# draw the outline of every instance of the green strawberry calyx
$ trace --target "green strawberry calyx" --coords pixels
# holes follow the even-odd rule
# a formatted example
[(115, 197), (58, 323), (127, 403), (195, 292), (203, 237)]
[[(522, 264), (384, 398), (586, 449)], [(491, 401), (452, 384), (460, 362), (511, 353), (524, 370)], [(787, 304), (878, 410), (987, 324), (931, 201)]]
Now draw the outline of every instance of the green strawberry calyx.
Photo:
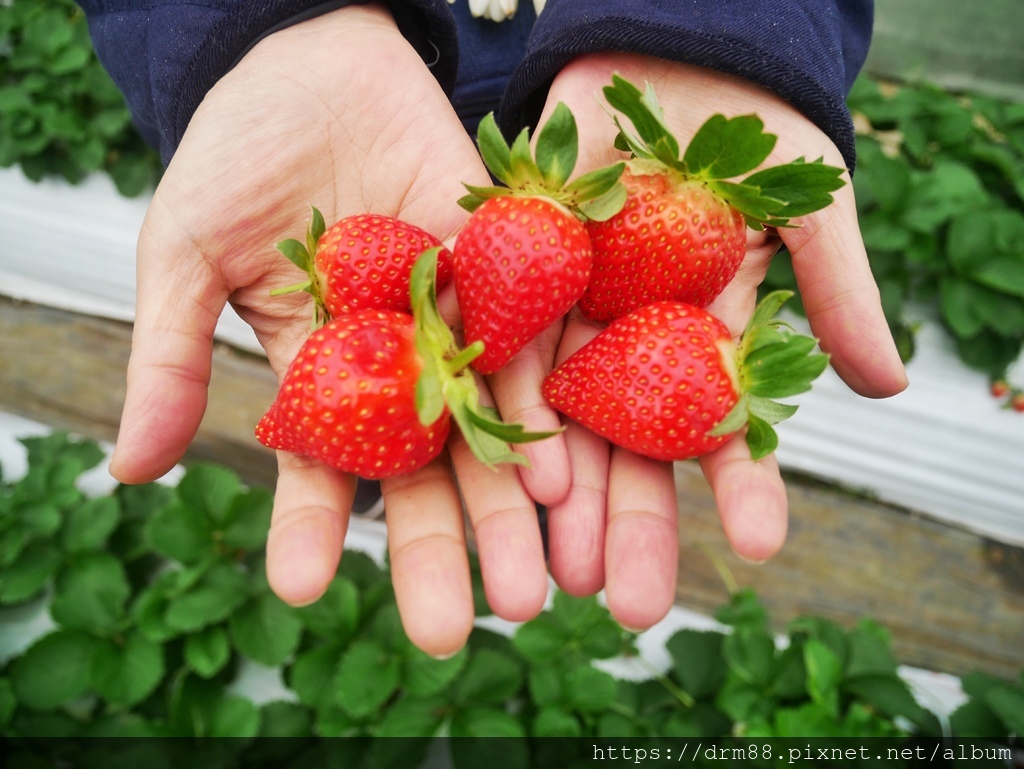
[[(844, 186), (843, 169), (824, 164), (823, 159), (810, 162), (803, 158), (751, 173), (766, 160), (775, 146), (777, 137), (764, 131), (764, 124), (755, 114), (730, 118), (716, 113), (700, 127), (684, 151), (665, 123), (662, 111), (652, 86), (648, 84), (644, 92), (620, 76), (613, 74), (612, 85), (602, 89), (608, 104), (631, 123), (633, 131), (628, 130), (616, 114), (613, 118), (619, 130), (615, 145), (618, 149), (630, 152), (635, 159), (650, 161), (686, 180), (698, 181), (743, 214), (749, 227), (760, 230), (766, 227), (789, 227), (791, 219), (818, 211), (833, 202), (831, 193)], [(738, 182), (730, 180), (750, 174)]]
[(790, 325), (775, 315), (794, 292), (779, 290), (766, 295), (758, 304), (742, 335), (736, 351), (736, 371), (739, 400), (729, 413), (709, 434), (717, 436), (729, 435), (747, 426), (746, 439), (753, 460), (757, 460), (769, 455), (777, 448), (778, 438), (773, 426), (794, 414), (798, 406), (777, 402), (775, 398), (782, 398), (806, 392), (828, 364), (829, 355), (815, 351), (818, 340), (797, 333)]
[(479, 341), (460, 350), (452, 332), (441, 316), (436, 301), (436, 270), (439, 247), (423, 251), (414, 264), (410, 281), (411, 305), (416, 328), (416, 348), (424, 364), (416, 385), (416, 407), (421, 422), (426, 426), (435, 423), (447, 408), (472, 452), (485, 465), (492, 468), (503, 462), (530, 466), (526, 457), (514, 451), (510, 444), (524, 443), (542, 440), (561, 432), (528, 432), (520, 424), (503, 424), (496, 409), (481, 405), (478, 386), (469, 364), (483, 352), (483, 343)]
[(323, 215), (315, 206), (311, 206), (311, 216), (304, 242), (294, 239), (287, 239), (276, 244), (277, 250), (296, 266), (307, 274), (308, 278), (299, 283), (270, 290), (271, 297), (302, 291), (312, 294), (314, 301), (312, 327), (318, 328), (331, 319), (324, 305), (321, 283), (315, 264), (315, 256), (318, 244), (326, 229), (326, 225)]
[(621, 210), (626, 200), (626, 190), (619, 180), (626, 166), (621, 162), (589, 172), (569, 182), (577, 161), (578, 151), (578, 132), (574, 116), (567, 106), (560, 102), (537, 134), (535, 151), (531, 152), (529, 128), (523, 128), (510, 147), (503, 136), (492, 113), (483, 118), (478, 128), (477, 143), (482, 160), (493, 176), (503, 186), (484, 186), (464, 185), (470, 193), (459, 200), (461, 206), (471, 212), (490, 198), (509, 196), (544, 197), (562, 205), (580, 219), (602, 221), (609, 219)]

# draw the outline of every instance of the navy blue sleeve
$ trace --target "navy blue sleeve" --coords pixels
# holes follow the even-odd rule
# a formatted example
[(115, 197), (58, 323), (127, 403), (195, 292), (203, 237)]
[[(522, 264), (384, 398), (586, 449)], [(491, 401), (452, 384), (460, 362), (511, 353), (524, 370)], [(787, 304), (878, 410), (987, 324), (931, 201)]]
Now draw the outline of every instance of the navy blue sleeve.
[(744, 78), (768, 89), (787, 100), (825, 132), (838, 147), (851, 171), (855, 161), (854, 133), (845, 98), (867, 54), (873, 23), (873, 0), (584, 0), (548, 0), (532, 31), (524, 59), (510, 79), (498, 120), (509, 136), (537, 119), (553, 77), (574, 57), (587, 53), (618, 51), (637, 53), (707, 67)]
[[(100, 60), (126, 98), (134, 120), (142, 136), (159, 151), (165, 163), (172, 157), (192, 116), (207, 92), (258, 40), (280, 28), (347, 5), (368, 0), (136, 0), (76, 0), (87, 15), (92, 40)], [(455, 26), (446, 0), (393, 0), (387, 3), (401, 31), (429, 65), (445, 91), (452, 92), (458, 64)]]

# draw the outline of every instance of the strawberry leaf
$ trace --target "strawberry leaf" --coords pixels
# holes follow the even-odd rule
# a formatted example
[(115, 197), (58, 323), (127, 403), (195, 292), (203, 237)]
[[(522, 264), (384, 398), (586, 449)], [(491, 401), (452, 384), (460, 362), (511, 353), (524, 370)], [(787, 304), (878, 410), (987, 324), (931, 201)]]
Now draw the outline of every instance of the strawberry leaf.
[(522, 190), (540, 188), (544, 186), (544, 179), (531, 154), (528, 129), (523, 129), (517, 137), (511, 148), (510, 155), (510, 167), (509, 171), (510, 187)]
[(746, 442), (750, 451), (752, 460), (757, 461), (769, 455), (775, 451), (778, 445), (778, 435), (769, 423), (752, 414), (749, 417)]
[(326, 224), (323, 215), (315, 206), (311, 206), (311, 219), (310, 224), (307, 230), (307, 250), (310, 260), (315, 255), (320, 239), (326, 230)]
[(776, 136), (763, 132), (763, 122), (753, 114), (731, 118), (717, 113), (707, 120), (698, 130), (687, 147), (683, 159), (689, 173), (694, 176), (706, 180), (725, 179), (749, 172), (766, 160), (776, 142)]
[(744, 184), (758, 188), (770, 216), (785, 219), (812, 213), (829, 205), (833, 199), (831, 193), (842, 187), (845, 183), (842, 177), (843, 169), (826, 165), (820, 160), (810, 163), (800, 159), (790, 163), (765, 169), (744, 179)]
[(621, 211), (627, 201), (628, 193), (623, 185), (619, 184), (598, 197), (580, 203), (578, 209), (587, 219), (595, 221), (606, 221)]
[(568, 180), (576, 164), (578, 152), (578, 134), (575, 119), (567, 106), (560, 102), (539, 132), (536, 144), (536, 163), (543, 177), (546, 186), (555, 189), (563, 187)]
[(496, 123), (493, 113), (489, 113), (481, 121), (478, 128), (477, 141), (482, 160), (494, 176), (504, 184), (510, 184), (511, 170), (511, 156), (509, 147)]
[(309, 272), (311, 262), (310, 253), (305, 245), (296, 239), (288, 239), (277, 244), (276, 249), (286, 257), (291, 262), (305, 272)]
[(643, 93), (634, 85), (617, 74), (612, 76), (612, 86), (604, 87), (603, 92), (609, 105), (627, 118), (636, 132), (635, 137), (626, 131), (616, 118), (622, 140), (617, 142), (618, 147), (624, 143), (639, 157), (656, 158), (672, 167), (680, 166), (679, 155), (680, 150), (678, 142), (663, 122), (662, 111), (658, 104), (652, 88), (648, 87), (647, 92)]

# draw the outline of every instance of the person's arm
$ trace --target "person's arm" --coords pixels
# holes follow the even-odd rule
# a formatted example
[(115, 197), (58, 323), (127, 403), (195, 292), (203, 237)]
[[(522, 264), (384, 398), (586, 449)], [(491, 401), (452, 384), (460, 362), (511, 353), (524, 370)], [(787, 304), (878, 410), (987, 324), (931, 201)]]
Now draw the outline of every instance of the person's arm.
[[(165, 165), (175, 152), (199, 104), (214, 85), (259, 42), (275, 32), (349, 5), (366, 4), (371, 0), (223, 0), (209, 3), (76, 0), (87, 16), (91, 38), (99, 59), (124, 95), (141, 135), (160, 152)], [(456, 28), (446, 0), (394, 0), (386, 5), (403, 35), (421, 57), (446, 92), (451, 93), (457, 70)]]

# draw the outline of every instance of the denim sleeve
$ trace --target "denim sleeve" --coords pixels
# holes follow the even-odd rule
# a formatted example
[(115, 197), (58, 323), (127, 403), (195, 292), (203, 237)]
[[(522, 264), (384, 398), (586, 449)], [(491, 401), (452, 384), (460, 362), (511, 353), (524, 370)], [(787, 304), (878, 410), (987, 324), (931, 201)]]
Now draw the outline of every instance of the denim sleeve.
[(536, 120), (554, 75), (573, 58), (584, 53), (621, 51), (644, 54), (709, 68), (739, 76), (767, 88), (792, 104), (826, 133), (838, 147), (851, 170), (855, 161), (854, 133), (845, 98), (866, 57), (873, 24), (873, 0), (548, 0), (532, 31), (524, 59), (511, 77), (498, 120), (509, 135)]
[[(135, 123), (143, 137), (158, 150), (166, 164), (177, 147), (194, 112), (210, 88), (260, 39), (276, 30), (338, 8), (368, 0), (76, 0), (87, 15), (91, 37), (99, 59), (124, 94)], [(418, 51), (447, 92), (453, 88), (458, 64), (455, 26), (446, 0), (392, 0), (388, 4), (403, 34)]]

